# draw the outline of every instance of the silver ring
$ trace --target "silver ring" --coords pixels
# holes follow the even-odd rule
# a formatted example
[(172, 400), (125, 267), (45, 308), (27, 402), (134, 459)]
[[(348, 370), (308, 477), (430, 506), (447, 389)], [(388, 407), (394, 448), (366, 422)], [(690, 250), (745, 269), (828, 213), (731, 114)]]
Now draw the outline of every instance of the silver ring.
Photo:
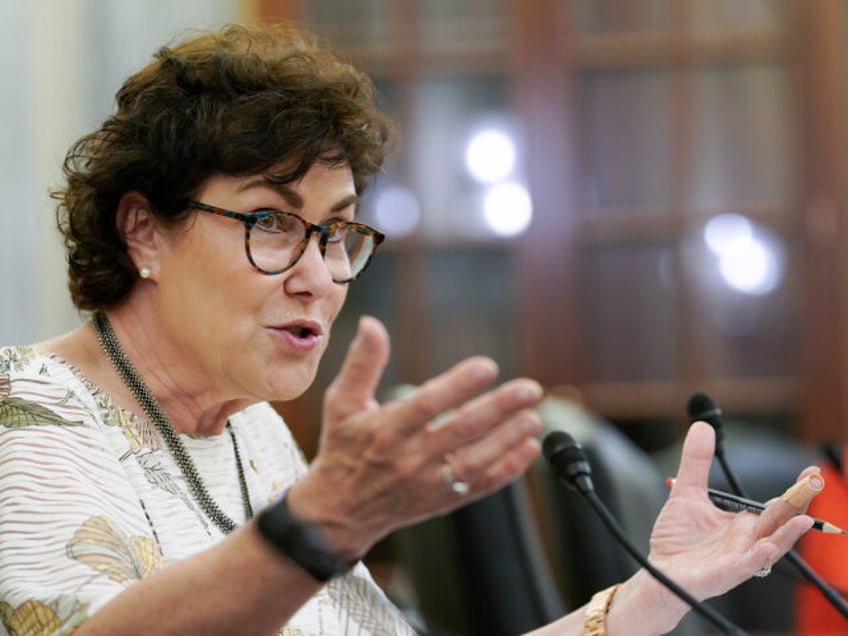
[(754, 576), (762, 578), (768, 576), (771, 572), (772, 569), (770, 565), (766, 567), (761, 569), (754, 572)]
[(456, 478), (448, 460), (446, 457), (442, 466), (441, 470), (444, 481), (450, 490), (458, 496), (464, 496), (468, 494), (470, 490), (469, 484)]

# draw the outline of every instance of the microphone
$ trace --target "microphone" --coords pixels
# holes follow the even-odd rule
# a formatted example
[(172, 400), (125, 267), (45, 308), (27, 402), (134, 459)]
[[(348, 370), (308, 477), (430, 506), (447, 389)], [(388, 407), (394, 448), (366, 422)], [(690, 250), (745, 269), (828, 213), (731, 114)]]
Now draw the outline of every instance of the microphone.
[[(715, 429), (716, 445), (715, 455), (719, 462), (722, 470), (734, 494), (745, 498), (749, 498), (725, 459), (722, 443), (723, 437), (723, 428), (722, 411), (706, 393), (695, 393), (690, 398), (687, 404), (687, 412), (690, 424), (698, 420), (705, 421)], [(811, 568), (793, 548), (784, 557), (797, 568), (805, 579), (814, 585), (828, 601), (844, 618), (848, 619), (848, 605), (839, 593), (814, 572)]]
[(601, 520), (614, 537), (638, 563), (656, 579), (723, 633), (738, 635), (747, 634), (711, 607), (699, 601), (652, 565), (629, 538), (597, 494), (591, 476), (591, 468), (580, 444), (568, 433), (558, 430), (548, 434), (543, 441), (543, 453), (554, 475), (567, 485), (580, 493), (596, 512)]
[(691, 395), (687, 403), (687, 412), (691, 423), (698, 420), (707, 422), (716, 429), (716, 447), (720, 447), (723, 440), (723, 430), (721, 418), (723, 412), (714, 402), (711, 397), (704, 393), (700, 392)]

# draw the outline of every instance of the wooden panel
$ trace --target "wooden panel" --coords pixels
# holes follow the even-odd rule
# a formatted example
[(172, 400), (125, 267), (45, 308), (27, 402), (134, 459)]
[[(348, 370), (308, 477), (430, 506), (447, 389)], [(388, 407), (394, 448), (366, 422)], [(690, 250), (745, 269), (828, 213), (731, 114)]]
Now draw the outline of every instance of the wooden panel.
[(801, 154), (802, 194), (799, 229), (806, 239), (803, 306), (805, 310), (799, 336), (805, 353), (803, 425), (800, 432), (806, 440), (841, 439), (848, 433), (848, 371), (846, 367), (846, 263), (845, 250), (844, 131), (840, 124), (843, 118), (842, 69), (844, 30), (843, 3), (838, 0), (823, 0), (812, 2), (796, 0), (794, 22), (799, 28), (795, 51), (797, 56), (799, 115), (803, 138)]
[(513, 4), (517, 41), (514, 47), (514, 89), (516, 109), (525, 125), (528, 183), (534, 204), (534, 218), (529, 230), (517, 241), (517, 258), (519, 297), (523, 310), (519, 316), (523, 346), (523, 371), (548, 385), (579, 381), (582, 354), (574, 304), (574, 283), (578, 275), (573, 230), (575, 192), (572, 155), (572, 108), (567, 31), (567, 16), (560, 14), (565, 4), (516, 0)]

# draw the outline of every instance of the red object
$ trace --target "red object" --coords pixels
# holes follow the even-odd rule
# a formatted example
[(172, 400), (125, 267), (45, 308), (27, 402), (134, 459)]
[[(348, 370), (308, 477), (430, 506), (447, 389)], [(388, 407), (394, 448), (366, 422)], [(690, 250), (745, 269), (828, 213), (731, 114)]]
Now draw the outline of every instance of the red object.
[[(848, 536), (810, 531), (806, 533), (797, 546), (801, 556), (820, 577), (844, 596), (848, 588)], [(795, 636), (843, 636), (848, 634), (848, 622), (821, 594), (812, 584), (802, 580), (798, 585), (796, 593)], [(848, 528), (848, 479), (834, 464), (828, 463), (822, 466), (822, 474), (826, 485), (823, 491), (813, 499), (808, 511), (808, 515), (826, 520), (842, 528)], [(848, 448), (842, 451), (842, 467), (848, 467)]]

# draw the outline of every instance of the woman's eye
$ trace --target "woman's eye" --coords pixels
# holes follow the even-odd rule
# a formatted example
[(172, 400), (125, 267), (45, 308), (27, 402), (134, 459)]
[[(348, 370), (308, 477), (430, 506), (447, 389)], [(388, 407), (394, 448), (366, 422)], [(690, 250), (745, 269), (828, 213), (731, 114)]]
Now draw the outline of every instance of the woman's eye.
[(256, 228), (267, 231), (272, 231), (276, 225), (276, 221), (274, 217), (269, 215), (270, 216), (263, 216), (258, 219), (255, 225)]
[(255, 227), (266, 232), (279, 233), (283, 233), (296, 232), (299, 224), (295, 218), (291, 215), (283, 213), (272, 213), (260, 217), (256, 222)]

